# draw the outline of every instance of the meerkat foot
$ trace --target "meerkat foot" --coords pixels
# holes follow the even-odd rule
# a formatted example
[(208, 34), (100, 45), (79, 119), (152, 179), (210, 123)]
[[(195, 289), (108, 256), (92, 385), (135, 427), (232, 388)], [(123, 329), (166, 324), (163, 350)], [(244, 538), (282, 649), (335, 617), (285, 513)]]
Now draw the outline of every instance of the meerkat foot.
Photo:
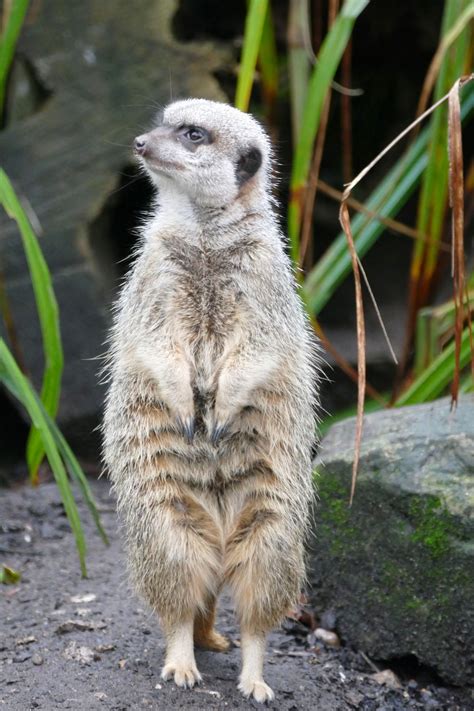
[(164, 666), (161, 673), (161, 678), (166, 681), (172, 678), (177, 686), (192, 688), (196, 683), (200, 683), (202, 678), (197, 668), (194, 656), (193, 625), (193, 620), (191, 619), (174, 626), (167, 633), (168, 643), (166, 657)]
[(263, 679), (245, 678), (242, 676), (239, 683), (238, 688), (246, 698), (253, 697), (257, 702), (262, 703), (274, 700), (274, 692), (266, 683)]
[(242, 630), (241, 639), (242, 660), (243, 662), (238, 688), (246, 698), (252, 697), (258, 702), (263, 703), (274, 699), (274, 693), (270, 687), (266, 684), (263, 678), (263, 667), (265, 644), (265, 635), (260, 633), (252, 633), (247, 630)]
[(170, 662), (166, 663), (161, 672), (161, 678), (166, 681), (167, 681), (173, 678), (176, 685), (183, 688), (192, 688), (196, 683), (198, 684), (203, 680), (197, 668), (195, 663), (186, 665), (178, 661), (174, 662)]
[(203, 649), (219, 652), (225, 652), (229, 650), (230, 646), (230, 640), (225, 636), (214, 630), (212, 630), (201, 636), (195, 636), (195, 645)]

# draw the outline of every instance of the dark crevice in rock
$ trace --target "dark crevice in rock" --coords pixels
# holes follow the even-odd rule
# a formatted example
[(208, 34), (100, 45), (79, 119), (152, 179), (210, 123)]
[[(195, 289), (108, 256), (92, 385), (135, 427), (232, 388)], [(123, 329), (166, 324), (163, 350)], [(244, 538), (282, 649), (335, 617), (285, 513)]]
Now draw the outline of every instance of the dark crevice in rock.
[(13, 466), (24, 454), (28, 430), (28, 425), (21, 415), (19, 410), (4, 390), (0, 388), (0, 429), (1, 435), (0, 458), (0, 486), (4, 485), (16, 477)]
[(6, 100), (1, 119), (1, 129), (25, 119), (43, 109), (46, 104), (53, 94), (52, 90), (44, 84), (32, 60), (24, 54), (18, 54), (13, 62), (8, 81)]
[(388, 668), (395, 672), (398, 677), (403, 681), (415, 680), (420, 687), (426, 686), (432, 684), (441, 685), (445, 684), (439, 676), (435, 669), (420, 662), (416, 655), (412, 654), (381, 660), (376, 660), (376, 664), (380, 669), (384, 669)]
[(224, 93), (228, 102), (232, 104), (235, 97), (237, 78), (235, 73), (232, 69), (232, 67), (224, 66), (213, 72), (213, 75), (217, 81), (221, 89)]
[(181, 0), (172, 21), (172, 30), (177, 39), (183, 41), (192, 41), (205, 38), (211, 38), (221, 40), (231, 40), (236, 36), (243, 33), (243, 18), (245, 18), (246, 4), (244, 0), (233, 0), (223, 3), (218, 0), (205, 0), (198, 2), (194, 0)]
[(91, 224), (89, 230), (89, 238), (94, 260), (97, 270), (100, 274), (100, 282), (104, 288), (106, 301), (110, 301), (116, 292), (122, 278), (129, 269), (133, 251), (138, 235), (138, 229), (150, 207), (153, 194), (153, 189), (146, 177), (141, 174), (135, 165), (126, 165), (120, 173), (116, 189), (110, 194), (98, 215)]

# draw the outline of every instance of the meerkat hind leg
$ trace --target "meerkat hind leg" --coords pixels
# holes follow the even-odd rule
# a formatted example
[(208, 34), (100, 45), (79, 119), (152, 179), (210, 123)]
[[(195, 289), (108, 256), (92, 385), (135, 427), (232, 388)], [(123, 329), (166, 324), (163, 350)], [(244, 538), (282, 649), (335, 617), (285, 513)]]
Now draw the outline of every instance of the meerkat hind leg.
[(194, 655), (194, 621), (192, 617), (174, 624), (165, 624), (165, 628), (167, 640), (167, 646), (165, 662), (161, 675), (162, 679), (167, 680), (173, 678), (177, 686), (191, 688), (197, 683), (201, 683), (202, 678), (197, 668)]
[(205, 613), (198, 611), (194, 621), (194, 640), (197, 647), (213, 651), (223, 652), (228, 650), (230, 646), (230, 642), (228, 638), (221, 634), (214, 628), (216, 604), (216, 598), (212, 598), (209, 603)]
[(266, 683), (263, 678), (263, 667), (265, 651), (265, 633), (252, 633), (251, 631), (242, 629), (241, 634), (242, 668), (238, 688), (246, 698), (253, 696), (257, 702), (263, 703), (274, 699), (274, 692)]

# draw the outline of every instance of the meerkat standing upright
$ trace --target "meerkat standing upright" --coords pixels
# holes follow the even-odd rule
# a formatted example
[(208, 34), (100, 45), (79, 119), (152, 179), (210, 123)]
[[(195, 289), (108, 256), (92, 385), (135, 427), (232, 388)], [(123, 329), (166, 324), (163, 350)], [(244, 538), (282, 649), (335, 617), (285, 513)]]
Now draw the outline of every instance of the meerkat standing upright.
[(161, 618), (168, 645), (162, 677), (190, 687), (201, 679), (194, 657), (194, 644), (223, 651), (229, 643), (214, 630), (215, 602), (223, 584), (231, 588), (241, 628), (242, 669), (238, 688), (261, 703), (274, 697), (262, 676), (266, 632), (278, 624), (297, 597), (304, 573), (303, 542), (312, 492), (311, 455), (315, 426), (317, 360), (313, 338), (296, 291), (292, 271), (272, 207), (271, 188), (271, 146), (257, 120), (227, 105), (198, 99), (175, 102), (166, 108), (157, 128), (135, 139), (135, 150), (159, 192), (155, 213), (143, 228), (139, 252), (116, 306), (109, 363), (110, 381), (104, 421), (104, 456), (126, 527), (129, 562), (135, 586)]

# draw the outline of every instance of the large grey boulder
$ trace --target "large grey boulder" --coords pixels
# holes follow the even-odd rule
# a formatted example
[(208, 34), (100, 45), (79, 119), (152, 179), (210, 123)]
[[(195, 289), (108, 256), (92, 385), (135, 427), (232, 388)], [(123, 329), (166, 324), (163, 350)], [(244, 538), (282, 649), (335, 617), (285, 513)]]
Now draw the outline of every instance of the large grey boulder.
[(431, 403), (376, 413), (366, 416), (359, 473), (354, 503), (348, 507), (354, 439), (354, 419), (333, 426), (323, 441), (321, 453), (316, 465), (320, 501), (317, 508), (314, 544), (312, 548), (311, 581), (318, 606), (336, 608), (338, 628), (343, 638), (377, 660), (415, 655), (420, 662), (435, 669), (443, 679), (456, 684), (474, 684), (474, 396), (463, 396), (456, 410), (451, 411), (449, 398)]
[[(60, 421), (78, 447), (96, 422), (103, 396), (97, 384), (98, 355), (103, 352), (112, 282), (121, 274), (115, 264), (106, 261), (116, 259), (113, 228), (107, 215), (100, 219), (105, 207), (128, 193), (117, 191), (133, 159), (129, 148), (135, 135), (148, 127), (159, 106), (168, 103), (171, 97), (201, 96), (221, 100), (225, 99), (213, 73), (228, 59), (226, 50), (209, 42), (181, 44), (172, 37), (171, 24), (178, 3), (171, 0), (129, 0), (69, 2), (52, 0), (31, 4), (19, 47), (19, 60), (13, 79), (17, 83), (15, 97), (26, 95), (25, 106), (14, 102), (9, 115), (13, 122), (0, 132), (0, 161), (21, 196), (29, 202), (42, 227), (41, 245), (52, 273), (60, 310), (65, 359)], [(0, 210), (0, 259), (24, 358), (36, 384), (40, 384), (43, 365), (42, 346), (27, 267), (16, 225)], [(25, 118), (33, 98), (24, 87), (28, 74), (43, 89), (37, 111)], [(133, 207), (125, 205), (115, 216), (120, 221)]]

